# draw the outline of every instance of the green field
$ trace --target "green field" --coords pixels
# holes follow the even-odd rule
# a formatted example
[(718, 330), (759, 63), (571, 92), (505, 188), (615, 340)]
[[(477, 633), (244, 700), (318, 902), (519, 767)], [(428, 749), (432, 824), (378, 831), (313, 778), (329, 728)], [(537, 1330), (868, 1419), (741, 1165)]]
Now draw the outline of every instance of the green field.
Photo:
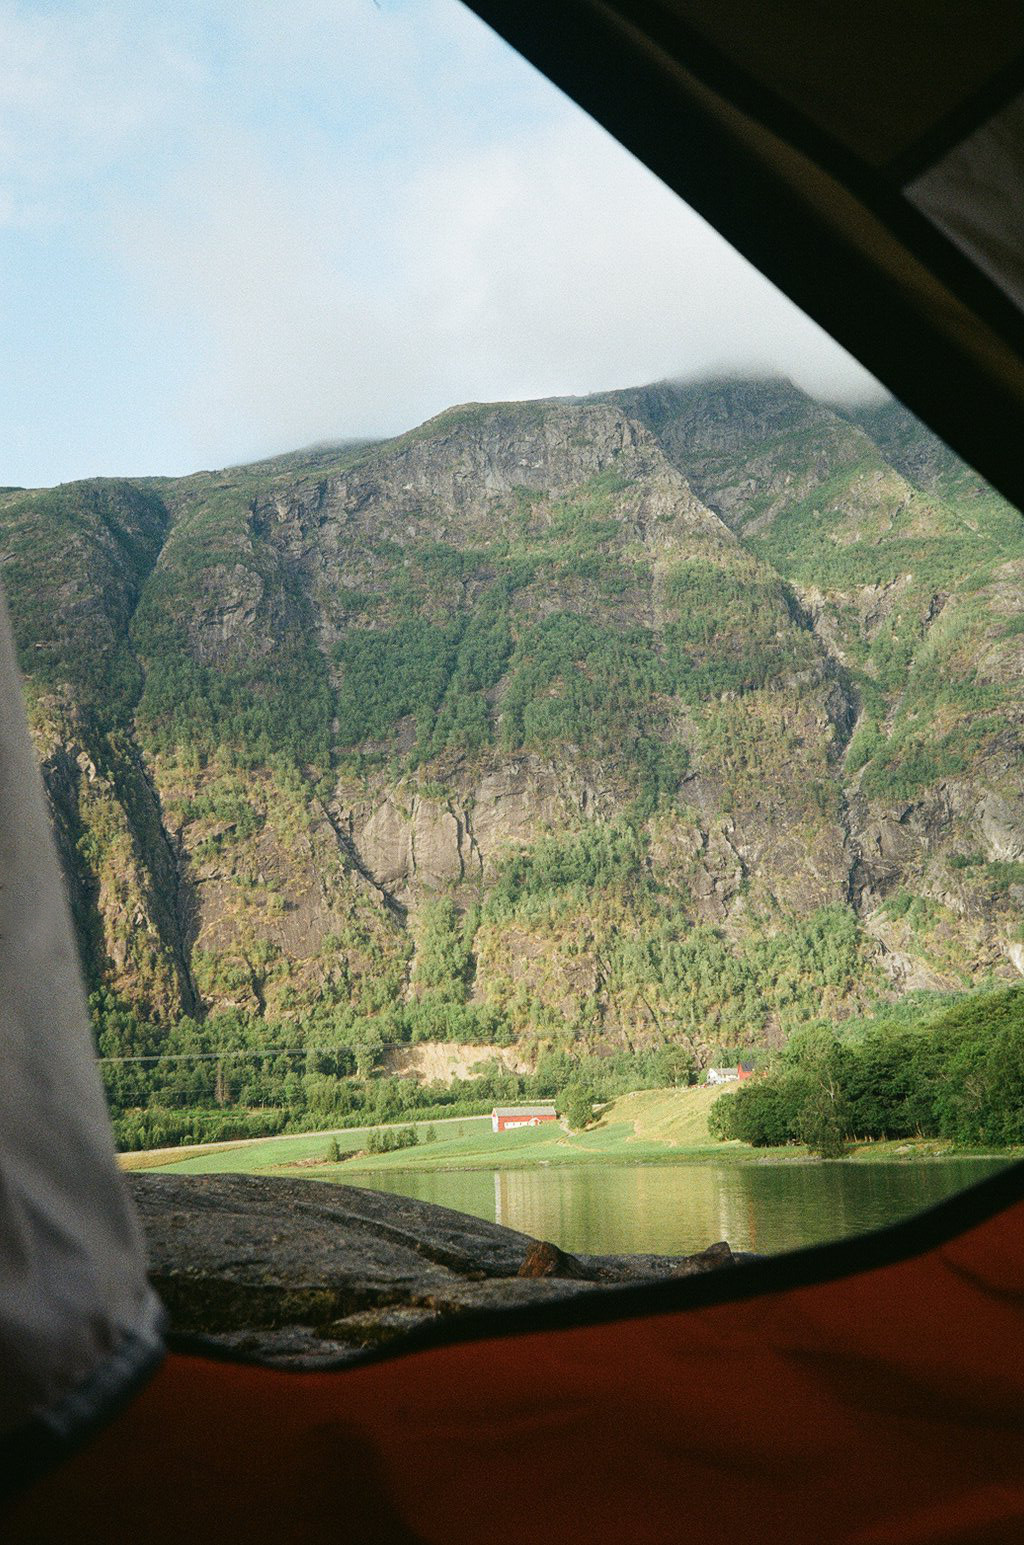
[(537, 1164), (556, 1165), (671, 1162), (749, 1152), (745, 1145), (716, 1143), (707, 1132), (707, 1112), (719, 1093), (716, 1089), (696, 1088), (646, 1091), (620, 1097), (605, 1107), (591, 1128), (575, 1135), (553, 1124), (529, 1130), (492, 1134), (489, 1123), (477, 1124), (463, 1136), (438, 1132), (438, 1141), (384, 1155), (367, 1154), (324, 1169), (325, 1179), (366, 1171), (421, 1169), (523, 1167)]
[[(383, 1172), (529, 1168), (535, 1166), (588, 1166), (600, 1164), (759, 1163), (813, 1162), (807, 1148), (797, 1145), (765, 1150), (737, 1142), (719, 1142), (708, 1136), (707, 1115), (714, 1101), (731, 1091), (698, 1087), (641, 1091), (619, 1097), (602, 1109), (588, 1131), (573, 1134), (558, 1125), (494, 1134), (488, 1116), (415, 1123), (420, 1140), (416, 1146), (382, 1154), (364, 1151), (371, 1128), (347, 1129), (218, 1145), (120, 1155), (121, 1167), (182, 1174), (247, 1173), (342, 1183)], [(900, 1142), (875, 1142), (851, 1145), (847, 1158), (861, 1162), (937, 1157), (953, 1152), (949, 1142), (934, 1138)], [(343, 1156), (341, 1162), (327, 1162), (327, 1148), (333, 1138)]]
[(593, 1128), (579, 1134), (566, 1134), (560, 1127), (495, 1134), (484, 1128), (473, 1134), (382, 1155), (365, 1154), (342, 1163), (318, 1168), (316, 1178), (344, 1180), (346, 1176), (382, 1171), (496, 1168), (511, 1169), (537, 1166), (573, 1166), (611, 1163), (668, 1163), (708, 1158), (723, 1159), (753, 1152), (739, 1143), (721, 1144), (708, 1141), (702, 1146), (679, 1147), (662, 1140), (637, 1138), (633, 1122), (612, 1120), (610, 1115)]
[[(620, 1097), (601, 1110), (592, 1126), (583, 1133), (570, 1133), (560, 1125), (494, 1134), (488, 1117), (414, 1123), (420, 1139), (418, 1145), (385, 1154), (365, 1152), (370, 1127), (158, 1152), (121, 1155), (122, 1167), (190, 1173), (250, 1173), (339, 1181), (369, 1172), (524, 1167), (535, 1165), (586, 1165), (598, 1163), (657, 1163), (752, 1158), (756, 1152), (743, 1144), (715, 1142), (708, 1134), (707, 1113), (721, 1090), (697, 1088), (643, 1091)], [(326, 1162), (327, 1148), (333, 1137), (344, 1157), (340, 1163)]]
[[(176, 1173), (283, 1173), (301, 1175), (313, 1167), (312, 1162), (323, 1158), (332, 1138), (342, 1153), (358, 1151), (364, 1147), (372, 1127), (324, 1130), (318, 1133), (133, 1153), (118, 1155), (121, 1168), (127, 1170), (172, 1171)], [(409, 1123), (416, 1126), (422, 1143), (425, 1132), (432, 1127), (438, 1135), (461, 1138), (473, 1132), (490, 1130), (490, 1116), (482, 1116), (431, 1122)]]

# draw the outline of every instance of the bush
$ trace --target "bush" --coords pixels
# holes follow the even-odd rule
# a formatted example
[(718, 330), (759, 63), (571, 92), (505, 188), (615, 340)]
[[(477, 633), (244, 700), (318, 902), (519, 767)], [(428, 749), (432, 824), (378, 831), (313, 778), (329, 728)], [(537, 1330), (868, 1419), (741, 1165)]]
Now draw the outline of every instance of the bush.
[(791, 1091), (782, 1079), (752, 1081), (734, 1093), (724, 1094), (717, 1099), (709, 1113), (709, 1132), (720, 1140), (738, 1140), (757, 1147), (780, 1146), (793, 1139), (794, 1102)]
[(418, 1145), (419, 1137), (415, 1127), (410, 1125), (405, 1127), (378, 1129), (370, 1132), (367, 1143), (367, 1151), (372, 1154), (380, 1154), (392, 1152)]

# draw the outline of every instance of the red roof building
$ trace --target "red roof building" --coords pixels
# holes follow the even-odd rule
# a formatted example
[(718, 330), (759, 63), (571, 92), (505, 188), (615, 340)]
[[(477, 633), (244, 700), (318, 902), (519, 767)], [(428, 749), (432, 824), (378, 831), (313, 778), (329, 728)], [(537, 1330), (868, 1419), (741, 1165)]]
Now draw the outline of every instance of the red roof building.
[(498, 1132), (516, 1129), (536, 1127), (547, 1122), (557, 1121), (557, 1114), (553, 1106), (524, 1106), (522, 1107), (495, 1107), (492, 1112), (492, 1132)]

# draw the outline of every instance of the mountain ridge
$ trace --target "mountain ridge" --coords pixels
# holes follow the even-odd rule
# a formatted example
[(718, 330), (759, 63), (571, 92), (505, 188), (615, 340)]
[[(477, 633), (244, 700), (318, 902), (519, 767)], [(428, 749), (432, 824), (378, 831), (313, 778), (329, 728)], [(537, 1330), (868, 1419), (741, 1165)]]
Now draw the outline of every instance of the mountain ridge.
[(680, 1044), (700, 1063), (718, 1046), (772, 1041), (821, 1011), (840, 1017), (907, 989), (960, 990), (1024, 971), (1024, 778), (1021, 773), (1024, 537), (1019, 516), (895, 403), (838, 412), (785, 382), (717, 380), (517, 404), (463, 404), (388, 442), (319, 448), (183, 479), (91, 480), (50, 491), (0, 494), (0, 561), (21, 653), (29, 706), (91, 985), (144, 1028), (128, 1035), (156, 1049), (184, 1017), (212, 1047), (287, 1021), (322, 1046), (326, 1067), (371, 1069), (386, 1045), (433, 1036), (517, 1045), (526, 1057)]

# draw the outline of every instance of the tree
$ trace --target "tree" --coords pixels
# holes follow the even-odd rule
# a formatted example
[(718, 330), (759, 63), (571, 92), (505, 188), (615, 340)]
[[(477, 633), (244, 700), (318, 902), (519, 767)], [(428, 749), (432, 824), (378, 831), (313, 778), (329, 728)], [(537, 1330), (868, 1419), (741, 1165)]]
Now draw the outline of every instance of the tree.
[(593, 1118), (593, 1101), (591, 1091), (581, 1084), (570, 1085), (563, 1093), (559, 1103), (559, 1112), (575, 1132), (583, 1131)]
[(793, 1138), (792, 1079), (776, 1078), (759, 1078), (733, 1091), (726, 1090), (717, 1098), (708, 1115), (708, 1124), (711, 1135), (721, 1140), (737, 1140), (759, 1147), (781, 1146)]
[(338, 1163), (341, 1159), (341, 1155), (338, 1143), (336, 1138), (331, 1138), (327, 1146), (324, 1162), (329, 1163)]
[(786, 1049), (786, 1061), (796, 1069), (792, 1076), (801, 1089), (795, 1124), (797, 1136), (811, 1151), (824, 1158), (840, 1158), (845, 1153), (849, 1116), (845, 1092), (851, 1055), (841, 1046), (835, 1032), (830, 1026), (811, 1024), (795, 1032)]
[(826, 1069), (822, 1069), (819, 1076), (808, 1078), (806, 1091), (797, 1120), (797, 1134), (812, 1152), (823, 1158), (832, 1159), (843, 1157), (846, 1152), (845, 1108), (841, 1089), (836, 1079)]
[(444, 897), (425, 904), (422, 910), (414, 976), (415, 983), (419, 991), (432, 993), (442, 1002), (464, 1004), (467, 996), (469, 979), (472, 973), (472, 937), (478, 921), (478, 913), (471, 909), (464, 923), (450, 898)]
[(353, 1033), (353, 1046), (357, 1071), (360, 1077), (366, 1078), (370, 1076), (377, 1060), (384, 1048), (384, 1041), (379, 1029), (372, 1021), (356, 1027)]
[(686, 1087), (694, 1081), (694, 1065), (693, 1058), (689, 1049), (677, 1044), (673, 1044), (657, 1048), (650, 1056), (651, 1073), (658, 1087)]

